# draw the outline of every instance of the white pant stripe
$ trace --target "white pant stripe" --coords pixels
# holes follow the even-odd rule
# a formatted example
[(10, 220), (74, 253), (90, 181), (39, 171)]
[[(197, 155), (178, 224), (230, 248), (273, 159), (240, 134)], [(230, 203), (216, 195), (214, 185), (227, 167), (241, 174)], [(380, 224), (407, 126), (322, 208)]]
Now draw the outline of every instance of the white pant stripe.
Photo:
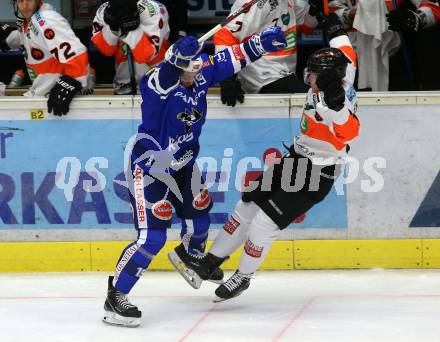
[(144, 194), (144, 171), (140, 167), (136, 165), (135, 169), (134, 180), (134, 192), (136, 207), (136, 212), (138, 224), (138, 228), (148, 228), (147, 221), (147, 213), (146, 202)]

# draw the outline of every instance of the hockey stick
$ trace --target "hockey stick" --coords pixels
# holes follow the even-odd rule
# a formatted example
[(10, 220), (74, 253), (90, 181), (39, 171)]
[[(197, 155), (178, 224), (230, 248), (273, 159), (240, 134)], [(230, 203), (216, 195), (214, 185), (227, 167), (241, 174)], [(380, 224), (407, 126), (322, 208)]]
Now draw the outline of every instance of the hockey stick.
[(131, 90), (131, 95), (136, 95), (137, 93), (137, 84), (135, 72), (135, 68), (134, 64), (133, 55), (131, 50), (130, 48), (126, 43), (127, 51), (128, 64), (130, 80)]
[(249, 11), (252, 6), (260, 0), (251, 0), (246, 3), (243, 6), (233, 13), (226, 18), (219, 24), (214, 27), (209, 31), (199, 38), (198, 41), (199, 43), (203, 43), (221, 29), (240, 15)]

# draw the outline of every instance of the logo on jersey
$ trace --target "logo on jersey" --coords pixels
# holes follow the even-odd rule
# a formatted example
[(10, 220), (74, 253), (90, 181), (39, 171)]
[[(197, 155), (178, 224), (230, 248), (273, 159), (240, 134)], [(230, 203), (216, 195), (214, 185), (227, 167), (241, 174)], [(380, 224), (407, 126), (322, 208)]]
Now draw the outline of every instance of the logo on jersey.
[(200, 112), (196, 109), (192, 108), (190, 113), (186, 110), (177, 114), (177, 119), (183, 122), (185, 127), (185, 132), (187, 133), (196, 122), (199, 121), (202, 116)]
[(289, 24), (290, 20), (290, 14), (288, 13), (283, 14), (281, 16), (281, 20), (283, 24), (283, 25), (287, 26)]
[(233, 54), (237, 60), (243, 60), (246, 58), (241, 50), (241, 49), (239, 44), (235, 44), (237, 45), (232, 45), (232, 48)]
[(152, 206), (151, 210), (154, 216), (159, 219), (164, 221), (171, 220), (172, 216), (172, 207), (170, 202), (166, 200), (162, 200), (162, 201), (157, 202)]
[(259, 0), (257, 4), (257, 6), (259, 9), (263, 8), (266, 2), (269, 2), (270, 10), (271, 11), (273, 11), (278, 5), (278, 1), (276, 0)]
[(191, 131), (190, 133), (178, 136), (174, 137), (176, 138), (169, 137), (168, 151), (175, 151), (178, 147), (179, 145), (183, 143), (192, 141), (194, 137), (193, 133)]
[(51, 29), (49, 28), (44, 31), (44, 35), (46, 39), (50, 40), (54, 39), (55, 35), (55, 32)]
[(38, 60), (38, 61), (43, 59), (44, 58), (44, 54), (42, 50), (36, 48), (32, 48), (31, 51), (31, 57), (32, 55), (33, 59)]
[(227, 58), (226, 57), (225, 52), (221, 51), (216, 54), (215, 53), (215, 57), (219, 63), (227, 62)]
[(38, 37), (38, 31), (34, 24), (31, 21), (29, 25), (29, 29), (26, 33), (27, 36), (30, 40), (30, 31), (32, 31), (36, 37), (37, 35)]
[(303, 115), (301, 122), (301, 132), (304, 133), (308, 130), (308, 121), (307, 117)]
[(193, 203), (193, 207), (198, 210), (203, 210), (207, 208), (210, 204), (211, 202), (211, 198), (209, 192), (207, 188), (205, 188), (194, 198)]
[[(198, 100), (203, 97), (206, 93), (206, 91), (204, 90), (202, 90), (197, 93), (194, 94), (194, 97), (191, 96), (179, 91), (176, 92), (174, 96), (176, 97), (180, 97), (183, 101), (194, 106), (195, 106), (198, 104)], [(197, 81), (197, 77), (194, 81), (197, 85), (198, 86), (200, 86), (201, 85), (199, 81)]]
[(45, 21), (41, 15), (39, 11), (38, 10), (35, 14), (36, 21), (37, 21), (40, 26), (44, 26), (45, 25)]
[(155, 6), (153, 4), (149, 3), (146, 6), (147, 9), (149, 13), (150, 17), (155, 15), (157, 13), (156, 10)]
[(176, 160), (171, 160), (171, 167), (175, 170), (182, 168), (185, 165), (192, 159), (194, 152), (191, 150), (187, 150), (184, 154), (183, 156)]
[(249, 240), (247, 240), (247, 242), (245, 244), (244, 249), (246, 253), (247, 254), (252, 257), (256, 258), (260, 258), (262, 254), (262, 252), (264, 248), (263, 246), (257, 246)]

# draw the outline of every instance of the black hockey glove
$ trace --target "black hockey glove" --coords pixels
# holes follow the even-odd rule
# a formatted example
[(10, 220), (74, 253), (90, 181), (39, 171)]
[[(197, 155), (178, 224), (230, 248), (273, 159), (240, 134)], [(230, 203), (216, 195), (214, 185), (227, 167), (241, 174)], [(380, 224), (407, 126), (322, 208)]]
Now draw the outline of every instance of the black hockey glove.
[(17, 30), (17, 29), (7, 24), (4, 24), (0, 26), (0, 49), (3, 50), (10, 50), (10, 48), (6, 42), (6, 40), (10, 34), (12, 32)]
[(397, 31), (410, 32), (417, 32), (423, 27), (424, 23), (424, 14), (421, 12), (408, 9), (398, 9), (386, 14), (386, 15), (389, 26), (389, 30)]
[(328, 107), (333, 110), (337, 111), (341, 110), (344, 106), (345, 100), (345, 92), (342, 86), (342, 80), (337, 75), (336, 71), (332, 69), (321, 72), (318, 76), (316, 83), (319, 89), (324, 92), (324, 100)]
[(335, 13), (331, 13), (322, 21), (320, 25), (324, 32), (328, 40), (329, 41), (334, 38), (338, 36), (345, 35), (347, 35), (346, 31), (345, 31), (342, 23), (339, 18)]
[(138, 12), (137, 14), (130, 16), (125, 16), (120, 19), (120, 21), (121, 35), (124, 36), (130, 32), (135, 30), (139, 27), (140, 23), (140, 18)]
[(120, 20), (121, 35), (126, 35), (128, 32), (133, 31), (139, 27), (140, 23), (140, 14), (138, 9), (137, 0), (125, 0), (125, 5), (119, 14)]
[(317, 17), (315, 16), (317, 16), (324, 13), (324, 9), (323, 0), (309, 0), (309, 12), (308, 10), (309, 15)]
[(50, 114), (53, 110), (53, 114), (57, 116), (65, 115), (68, 113), (70, 104), (74, 96), (79, 92), (80, 92), (82, 87), (80, 82), (69, 76), (63, 75), (54, 86), (51, 90), (49, 95), (48, 102), (48, 111)]
[(240, 81), (235, 77), (237, 76), (232, 76), (232, 77), (221, 82), (220, 81), (221, 91), (221, 100), (223, 104), (234, 107), (237, 102), (243, 103), (244, 99), (244, 91), (242, 90)]
[(118, 31), (120, 27), (120, 20), (121, 16), (125, 14), (127, 5), (127, 0), (110, 0), (107, 6), (104, 11), (104, 21), (109, 25), (111, 30), (114, 31)]

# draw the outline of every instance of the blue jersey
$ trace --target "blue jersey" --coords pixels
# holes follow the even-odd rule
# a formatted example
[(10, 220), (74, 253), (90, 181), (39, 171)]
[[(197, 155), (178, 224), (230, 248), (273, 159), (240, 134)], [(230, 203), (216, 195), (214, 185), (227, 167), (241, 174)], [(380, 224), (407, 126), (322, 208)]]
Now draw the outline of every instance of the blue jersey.
[(167, 62), (162, 63), (147, 73), (141, 81), (140, 87), (143, 101), (141, 106), (142, 112), (142, 121), (138, 129), (138, 135), (143, 137), (137, 143), (132, 155), (132, 161), (136, 163), (146, 171), (152, 171), (155, 165), (159, 170), (168, 169), (171, 174), (184, 166), (193, 164), (200, 150), (199, 139), (207, 115), (207, 98), (208, 88), (231, 76), (237, 72), (249, 62), (249, 58), (240, 44), (219, 52), (213, 56), (202, 54), (203, 66), (195, 78), (193, 86), (187, 88), (180, 84), (179, 77), (181, 70)]

